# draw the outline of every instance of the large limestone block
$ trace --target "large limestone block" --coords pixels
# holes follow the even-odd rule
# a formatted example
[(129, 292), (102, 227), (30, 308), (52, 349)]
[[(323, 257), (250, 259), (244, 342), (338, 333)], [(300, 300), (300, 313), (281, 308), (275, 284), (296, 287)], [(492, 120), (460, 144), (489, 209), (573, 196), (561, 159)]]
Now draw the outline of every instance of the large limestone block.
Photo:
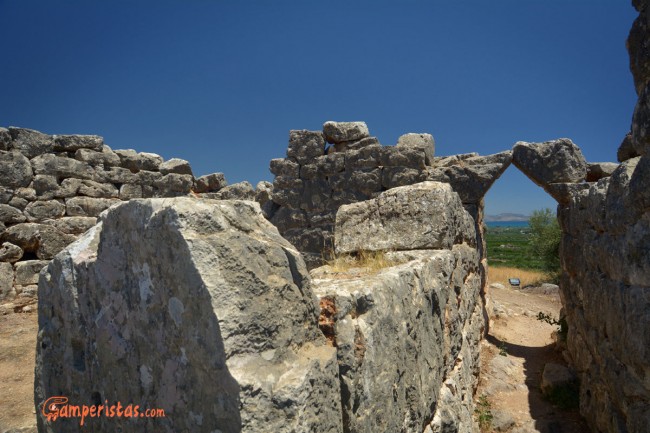
[(243, 181), (230, 185), (225, 186), (215, 193), (215, 198), (223, 200), (255, 200), (255, 191), (251, 184), (247, 181)]
[(141, 170), (153, 171), (157, 171), (163, 162), (163, 158), (157, 154), (144, 152), (139, 153), (132, 149), (126, 149), (124, 150), (116, 150), (114, 151), (120, 159), (120, 163), (121, 167), (128, 169), (135, 173)]
[(646, 155), (650, 150), (650, 84), (647, 84), (640, 94), (633, 114), (631, 129), (633, 146), (636, 152), (640, 155)]
[(295, 161), (300, 164), (304, 164), (312, 162), (314, 158), (324, 155), (325, 149), (325, 140), (322, 133), (319, 131), (297, 130), (291, 130), (289, 136), (289, 142), (287, 150), (287, 157)]
[[(158, 196), (165, 197), (184, 195), (187, 195), (190, 191), (194, 183), (194, 177), (190, 174), (184, 174), (170, 173), (163, 176), (159, 179), (153, 182), (153, 185), (157, 191)], [(138, 174), (145, 172), (143, 171)]]
[(511, 164), (512, 152), (508, 151), (490, 155), (482, 156), (474, 154), (457, 155), (443, 158), (435, 162), (435, 167), (428, 167), (426, 171), (426, 180), (438, 181), (450, 184), (459, 195), (463, 203), (470, 204), (476, 204), (480, 202), (493, 184)]
[(75, 153), (75, 159), (87, 163), (92, 166), (99, 166), (108, 167), (119, 166), (121, 161), (118, 155), (112, 151), (110, 147), (106, 145), (103, 145), (100, 150), (78, 149)]
[(93, 217), (74, 216), (72, 217), (67, 217), (51, 220), (45, 220), (41, 222), (44, 224), (51, 225), (63, 233), (77, 235), (82, 234), (96, 224), (97, 218)]
[(425, 163), (428, 165), (432, 165), (434, 159), (435, 149), (435, 143), (432, 135), (427, 133), (408, 133), (400, 136), (397, 143), (397, 147), (404, 147), (417, 149), (425, 153)]
[(95, 198), (78, 196), (66, 199), (66, 212), (67, 216), (76, 216), (97, 217), (99, 214), (113, 205), (122, 201), (116, 198)]
[(513, 164), (535, 183), (543, 187), (551, 183), (578, 183), (585, 180), (587, 172), (587, 163), (579, 148), (570, 139), (563, 138), (555, 140), (539, 143), (517, 142), (513, 148)]
[(90, 180), (83, 180), (77, 192), (81, 195), (96, 198), (113, 198), (118, 197), (119, 193), (117, 188), (113, 185), (108, 183), (100, 183)]
[[(360, 268), (338, 273), (331, 271), (328, 266), (312, 270), (314, 289), (321, 302), (321, 328), (337, 348), (341, 384), (344, 427), (346, 431), (362, 433), (391, 432), (421, 432), (434, 415), (433, 411), (452, 412), (456, 417), (449, 424), (449, 431), (472, 431), (452, 428), (460, 423), (471, 427), (473, 410), (471, 397), (478, 377), (473, 374), (478, 366), (479, 343), (484, 322), (481, 314), (479, 264), (478, 251), (466, 245), (456, 245), (450, 250), (416, 252), (419, 258), (369, 274)], [(437, 396), (446, 389), (454, 387), (454, 395), (442, 402)]]
[(200, 177), (195, 180), (194, 191), (198, 193), (211, 192), (216, 192), (228, 185), (228, 184), (223, 173), (214, 173), (206, 175)]
[(52, 136), (33, 130), (22, 128), (10, 127), (9, 131), (12, 137), (12, 148), (18, 151), (28, 158), (30, 159), (42, 154), (54, 151), (53, 150), (53, 140)]
[(6, 188), (13, 188), (26, 187), (31, 183), (33, 176), (33, 171), (29, 159), (19, 152), (13, 151), (10, 152), (0, 151), (0, 185)]
[(40, 260), (27, 260), (18, 262), (14, 265), (15, 271), (15, 285), (32, 285), (38, 283), (39, 274), (43, 268), (47, 266), (49, 262)]
[(62, 203), (56, 200), (48, 200), (44, 201), (35, 201), (28, 204), (24, 210), (24, 213), (30, 222), (39, 222), (45, 219), (52, 219), (61, 217), (65, 214), (66, 206)]
[(46, 425), (61, 431), (183, 432), (341, 432), (340, 399), (335, 349), (328, 346), (317, 325), (318, 307), (303, 260), (297, 252), (262, 215), (255, 202), (200, 200), (189, 198), (132, 200), (107, 211), (97, 225), (53, 260), (39, 283), (39, 333), (36, 365), (35, 400), (37, 404), (53, 395), (65, 395), (73, 402), (132, 403), (165, 410), (166, 418), (107, 418), (87, 419), (88, 426), (81, 427), (77, 420), (47, 422), (39, 415), (40, 431), (45, 431)]
[(78, 161), (74, 159), (62, 156), (57, 156), (53, 154), (44, 154), (36, 157), (31, 160), (32, 167), (36, 175), (50, 175), (59, 178), (68, 178), (91, 179), (95, 176), (95, 172), (91, 166), (84, 162)]
[(9, 242), (4, 242), (0, 247), (0, 262), (6, 262), (13, 263), (21, 259), (23, 255), (23, 252), (21, 248)]
[(450, 248), (453, 244), (463, 242), (474, 243), (475, 236), (474, 223), (470, 215), (464, 209), (459, 197), (452, 189), (450, 185), (437, 182), (423, 182), (415, 185), (394, 188), (383, 193), (377, 199), (341, 206), (337, 212), (335, 234), (335, 248), (338, 253), (347, 253), (357, 251), (432, 249), (441, 249)]
[(159, 168), (160, 172), (164, 175), (172, 173), (184, 175), (193, 175), (191, 167), (188, 161), (181, 159), (177, 158), (173, 158), (169, 160), (162, 163)]
[(296, 178), (299, 177), (300, 168), (299, 164), (289, 159), (283, 158), (278, 158), (270, 160), (270, 172), (276, 176), (284, 176)]
[(586, 178), (587, 182), (595, 182), (603, 178), (611, 176), (614, 171), (618, 168), (618, 164), (610, 162), (597, 162), (595, 163), (588, 163), (588, 170)]
[(14, 282), (14, 275), (13, 268), (11, 264), (12, 263), (0, 262), (0, 301), (9, 300), (14, 297), (15, 293), (13, 288)]
[(8, 129), (1, 127), (0, 128), (0, 150), (5, 151), (10, 149), (12, 139)]
[(120, 167), (111, 167), (105, 171), (99, 167), (96, 167), (94, 177), (93, 175), (93, 180), (100, 183), (106, 183), (129, 184), (136, 183), (138, 179), (137, 175), (132, 172), (128, 169)]
[(92, 135), (54, 135), (54, 151), (71, 152), (76, 151), (80, 149), (101, 150), (103, 144), (103, 137)]
[(617, 159), (619, 162), (623, 162), (627, 160), (635, 157), (640, 156), (636, 149), (635, 150), (633, 138), (631, 133), (628, 133), (624, 138), (621, 143), (617, 151)]
[(323, 133), (327, 142), (335, 144), (340, 143), (360, 140), (370, 136), (368, 128), (365, 122), (344, 122), (326, 121), (323, 126)]
[(12, 224), (25, 222), (26, 218), (20, 210), (6, 204), (0, 204), (0, 222), (5, 223)]
[(29, 223), (21, 223), (10, 227), (0, 235), (0, 241), (5, 242), (9, 242), (20, 247), (25, 252), (35, 253), (38, 258), (42, 260), (48, 260), (54, 257), (60, 251), (75, 240), (75, 236), (63, 233), (54, 227), (45, 224)]

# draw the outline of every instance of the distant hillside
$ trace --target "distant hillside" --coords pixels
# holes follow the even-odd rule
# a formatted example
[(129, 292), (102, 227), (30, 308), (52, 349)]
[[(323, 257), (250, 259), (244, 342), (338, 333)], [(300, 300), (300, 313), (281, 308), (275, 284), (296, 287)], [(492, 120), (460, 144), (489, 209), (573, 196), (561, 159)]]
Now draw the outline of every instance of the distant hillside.
[(515, 221), (528, 221), (530, 217), (522, 214), (510, 213), (502, 213), (497, 215), (486, 215), (483, 219), (487, 222)]

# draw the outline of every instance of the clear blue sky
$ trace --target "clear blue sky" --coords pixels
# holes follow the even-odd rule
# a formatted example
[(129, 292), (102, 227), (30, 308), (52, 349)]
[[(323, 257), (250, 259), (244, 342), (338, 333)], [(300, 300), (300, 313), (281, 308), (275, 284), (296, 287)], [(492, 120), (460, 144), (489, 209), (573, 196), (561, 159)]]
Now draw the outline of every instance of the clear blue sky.
[[(0, 125), (27, 127), (49, 133), (101, 134), (112, 148), (131, 148), (189, 160), (197, 176), (222, 170), (230, 182), (272, 180), (268, 167), (270, 158), (284, 157), (289, 129), (320, 129), (324, 120), (364, 120), (383, 144), (392, 144), (405, 132), (430, 132), (436, 140), (436, 154), (445, 155), (475, 151), (485, 155), (511, 148), (516, 141), (541, 141), (561, 137), (573, 138), (590, 161), (615, 161), (617, 148), (629, 127), (635, 99), (625, 42), (636, 13), (628, 0), (316, 1), (236, 1), (214, 0), (102, 1), (0, 0), (0, 84)], [(556, 203), (512, 166), (486, 197), (487, 213), (526, 212)]]

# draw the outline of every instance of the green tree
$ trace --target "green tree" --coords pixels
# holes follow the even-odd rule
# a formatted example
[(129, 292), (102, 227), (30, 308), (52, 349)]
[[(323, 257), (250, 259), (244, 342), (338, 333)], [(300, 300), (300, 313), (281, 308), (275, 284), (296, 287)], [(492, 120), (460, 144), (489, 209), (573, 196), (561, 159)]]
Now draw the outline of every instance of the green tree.
[(531, 240), (530, 245), (531, 251), (531, 255), (538, 257), (542, 260), (544, 269), (553, 282), (558, 282), (561, 271), (559, 256), (559, 249), (561, 238), (561, 230), (557, 221), (556, 215), (548, 208), (534, 211), (529, 220), (529, 224), (531, 231)]

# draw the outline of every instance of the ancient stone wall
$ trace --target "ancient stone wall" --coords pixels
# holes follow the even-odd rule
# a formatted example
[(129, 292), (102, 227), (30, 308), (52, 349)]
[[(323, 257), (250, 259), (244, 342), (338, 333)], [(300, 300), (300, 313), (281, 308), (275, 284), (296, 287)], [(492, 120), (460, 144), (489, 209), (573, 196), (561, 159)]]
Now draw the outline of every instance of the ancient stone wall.
[(98, 135), (50, 135), (25, 128), (0, 128), (0, 303), (11, 310), (19, 311), (34, 302), (39, 271), (62, 249), (95, 224), (100, 213), (114, 204), (134, 198), (169, 197), (192, 194), (217, 199), (228, 198), (259, 199), (261, 203), (268, 201), (268, 184), (260, 183), (256, 192), (248, 182), (228, 186), (222, 172), (195, 178), (187, 161), (175, 158), (165, 161), (159, 155), (131, 150), (111, 150)]
[(294, 130), (290, 132), (286, 158), (272, 159), (270, 169), (274, 176), (272, 200), (277, 206), (270, 220), (278, 227), (281, 234), (300, 250), (311, 267), (317, 266), (334, 253), (332, 234), (336, 213), (340, 206), (370, 199), (391, 188), (427, 181), (438, 181), (451, 184), (480, 227), (482, 220), (482, 198), (494, 182), (510, 164), (511, 151), (482, 157), (475, 153), (442, 157), (434, 157), (435, 145), (431, 134), (410, 133), (401, 136), (396, 146), (382, 146), (376, 138), (370, 136), (367, 126), (362, 122), (326, 122), (321, 131)]
[[(39, 325), (35, 394), (40, 431), (130, 431), (315, 432), (473, 432), (474, 428), (472, 396), (477, 383), (479, 343), (485, 326), (481, 296), (480, 258), (476, 243), (475, 222), (449, 185), (434, 181), (388, 190), (376, 199), (341, 207), (337, 219), (337, 247), (350, 252), (372, 250), (371, 236), (358, 230), (360, 217), (368, 227), (383, 227), (387, 235), (381, 249), (395, 250), (381, 269), (320, 267), (309, 274), (301, 256), (263, 216), (258, 205), (249, 201), (214, 201), (189, 197), (135, 200), (114, 206), (100, 216), (99, 223), (53, 259), (39, 281)], [(66, 395), (71, 403), (111, 405), (118, 401), (139, 403), (142, 408), (162, 408), (168, 416), (161, 418), (87, 418), (83, 428), (76, 419), (46, 419), (39, 405), (53, 395)]]
[(650, 50), (650, 35), (648, 31), (650, 12), (647, 0), (638, 0), (633, 2), (639, 13), (628, 38), (630, 65), (638, 98), (632, 121), (631, 133), (626, 136), (617, 153), (621, 163), (610, 176), (591, 183), (576, 185), (564, 189), (571, 192), (570, 197), (558, 205), (558, 214), (563, 233), (561, 252), (563, 274), (560, 288), (569, 327), (568, 352), (580, 379), (580, 411), (596, 432), (647, 432), (650, 422), (650, 291), (650, 130), (648, 123), (650, 116)]

